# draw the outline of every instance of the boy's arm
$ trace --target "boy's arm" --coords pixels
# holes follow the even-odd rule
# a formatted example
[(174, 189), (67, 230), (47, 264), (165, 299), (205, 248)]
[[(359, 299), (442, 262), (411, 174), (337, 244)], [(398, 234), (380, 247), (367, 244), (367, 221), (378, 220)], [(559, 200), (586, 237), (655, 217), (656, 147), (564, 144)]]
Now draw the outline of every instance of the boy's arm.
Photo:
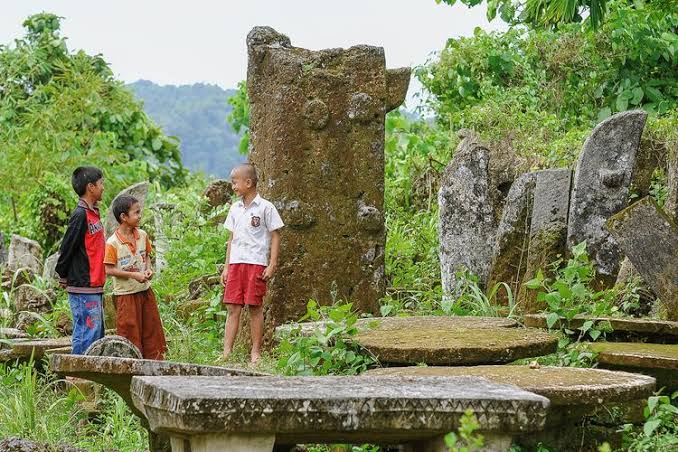
[(223, 269), (221, 277), (221, 282), (224, 287), (227, 281), (228, 270), (230, 259), (230, 255), (232, 239), (232, 233), (227, 243), (227, 249), (226, 253), (224, 269)]
[(271, 244), (269, 265), (265, 270), (263, 274), (262, 279), (268, 281), (275, 273), (277, 269), (278, 259), (280, 244), (280, 233), (278, 229), (271, 231)]
[(106, 263), (105, 266), (106, 275), (126, 279), (132, 278), (142, 283), (146, 281), (147, 279), (144, 273), (138, 272), (131, 272), (122, 270), (116, 267), (115, 265)]
[(69, 268), (74, 254), (84, 239), (84, 235), (86, 228), (86, 213), (81, 209), (76, 209), (71, 216), (66, 232), (60, 246), (59, 252), (60, 254), (56, 265), (55, 270), (61, 279), (60, 282), (63, 286), (67, 277)]

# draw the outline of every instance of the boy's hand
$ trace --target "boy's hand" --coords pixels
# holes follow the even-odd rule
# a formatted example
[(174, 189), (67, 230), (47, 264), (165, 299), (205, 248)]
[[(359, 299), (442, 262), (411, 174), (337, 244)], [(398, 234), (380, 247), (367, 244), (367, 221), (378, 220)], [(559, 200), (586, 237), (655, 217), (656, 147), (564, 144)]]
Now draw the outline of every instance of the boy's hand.
[(65, 279), (59, 279), (58, 283), (61, 289), (66, 289), (67, 285), (67, 280)]
[(140, 272), (134, 272), (131, 274), (131, 278), (139, 282), (139, 283), (143, 283), (147, 281), (147, 278), (145, 274)]
[(224, 267), (224, 268), (221, 275), (221, 281), (220, 281), (222, 286), (225, 286), (227, 282), (228, 276), (228, 265), (227, 263)]
[(150, 270), (146, 270), (144, 274), (146, 278), (146, 280), (150, 281), (152, 278), (154, 274), (154, 272), (153, 271), (149, 269)]
[(269, 265), (264, 271), (261, 277), (264, 281), (267, 281), (273, 277), (277, 269), (277, 266), (273, 265)]

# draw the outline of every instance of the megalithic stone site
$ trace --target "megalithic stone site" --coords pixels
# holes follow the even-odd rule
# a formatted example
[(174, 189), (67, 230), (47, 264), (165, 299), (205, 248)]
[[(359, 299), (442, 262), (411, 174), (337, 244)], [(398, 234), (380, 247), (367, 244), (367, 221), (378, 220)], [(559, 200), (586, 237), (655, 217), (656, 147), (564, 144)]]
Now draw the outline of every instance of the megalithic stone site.
[(275, 204), (285, 222), (278, 273), (270, 285), (265, 303), (267, 322), (276, 324), (299, 319), (305, 312), (309, 298), (326, 305), (336, 300), (353, 301), (362, 312), (378, 312), (378, 299), (384, 295), (384, 249), (385, 245), (384, 208), (384, 134), (385, 114), (399, 106), (405, 99), (410, 77), (410, 68), (387, 69), (383, 48), (364, 45), (349, 48), (314, 51), (292, 46), (289, 38), (268, 27), (254, 27), (247, 37), (248, 57), (247, 87), (250, 104), (250, 159), (259, 172), (259, 192)]

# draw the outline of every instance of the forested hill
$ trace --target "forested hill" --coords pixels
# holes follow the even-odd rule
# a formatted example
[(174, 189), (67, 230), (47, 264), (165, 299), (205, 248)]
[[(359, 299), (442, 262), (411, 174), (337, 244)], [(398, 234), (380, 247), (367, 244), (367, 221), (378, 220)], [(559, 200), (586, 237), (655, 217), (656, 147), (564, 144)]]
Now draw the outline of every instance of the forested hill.
[(236, 90), (225, 90), (216, 85), (199, 83), (179, 86), (169, 85), (162, 86), (146, 80), (140, 80), (128, 85), (143, 102), (146, 113), (161, 126), (167, 135), (176, 136), (181, 140), (180, 148), (184, 165), (192, 170), (201, 170), (208, 174), (220, 177), (227, 177), (232, 167), (246, 159), (238, 151), (239, 136), (232, 130), (226, 119), (232, 108), (227, 102), (228, 97), (234, 94)]

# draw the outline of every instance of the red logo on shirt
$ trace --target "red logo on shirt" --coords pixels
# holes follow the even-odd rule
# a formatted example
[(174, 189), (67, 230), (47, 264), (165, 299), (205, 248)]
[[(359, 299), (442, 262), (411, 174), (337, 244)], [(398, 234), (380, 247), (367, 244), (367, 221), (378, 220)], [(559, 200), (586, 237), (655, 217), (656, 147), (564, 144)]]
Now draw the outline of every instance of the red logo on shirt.
[(256, 216), (252, 216), (251, 219), (251, 226), (254, 227), (259, 227), (260, 225), (260, 217)]

